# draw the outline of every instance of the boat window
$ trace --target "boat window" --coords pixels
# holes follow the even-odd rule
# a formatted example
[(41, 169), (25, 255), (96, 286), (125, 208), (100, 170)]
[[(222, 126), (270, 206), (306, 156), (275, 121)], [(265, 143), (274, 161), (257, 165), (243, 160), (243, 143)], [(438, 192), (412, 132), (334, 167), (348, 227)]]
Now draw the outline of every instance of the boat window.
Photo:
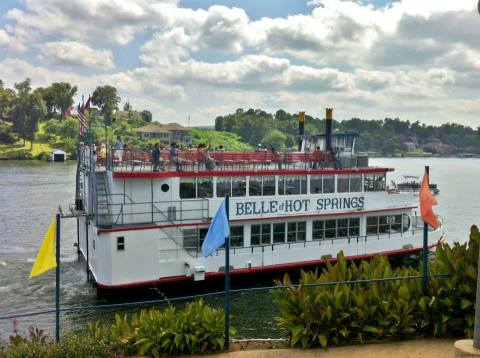
[(310, 180), (310, 193), (313, 194), (318, 194), (322, 193), (322, 176), (320, 175), (311, 175)]
[(307, 176), (279, 176), (279, 195), (290, 195), (307, 194)]
[(323, 193), (334, 193), (335, 191), (335, 176), (333, 175), (324, 175), (323, 178)]
[(262, 224), (262, 234), (261, 241), (262, 245), (270, 245), (271, 243), (271, 237), (270, 233), (271, 229), (271, 225), (269, 224)]
[(374, 191), (375, 185), (374, 187), (375, 179), (375, 174), (365, 174), (364, 177), (364, 191), (369, 192)]
[(360, 233), (360, 218), (350, 218), (349, 221), (349, 237), (358, 237)]
[(364, 191), (385, 191), (386, 189), (386, 174), (384, 173), (379, 173), (375, 174), (365, 174), (364, 177)]
[(216, 193), (217, 197), (224, 197), (227, 195), (231, 196), (232, 195), (231, 190), (231, 181), (230, 177), (217, 177), (216, 182)]
[(378, 217), (367, 217), (367, 235), (378, 235)]
[(249, 178), (249, 196), (261, 196), (262, 194), (262, 181), (261, 177), (253, 176)]
[(233, 248), (243, 247), (244, 245), (244, 231), (243, 226), (232, 226), (230, 229), (230, 246)]
[(334, 239), (339, 238), (354, 237), (358, 237), (360, 232), (360, 217), (354, 217), (352, 218), (346, 218), (326, 220), (317, 220), (312, 222), (312, 240)]
[(385, 191), (386, 189), (386, 175), (385, 173), (375, 174), (375, 191)]
[(197, 179), (197, 197), (200, 198), (209, 198), (213, 197), (213, 178), (209, 177), (202, 177)]
[(325, 239), (335, 239), (336, 237), (336, 220), (326, 220), (325, 223)]
[(337, 192), (342, 193), (349, 192), (349, 176), (347, 175), (338, 175), (337, 178)]
[(265, 196), (271, 195), (275, 195), (275, 176), (264, 176), (263, 179), (263, 190), (262, 194)]
[(257, 245), (269, 245), (271, 244), (270, 235), (270, 224), (260, 224), (256, 225), (252, 225), (251, 228), (251, 244), (252, 246)]
[(403, 214), (402, 232), (407, 232), (405, 231), (409, 230), (411, 222), (410, 218), (407, 214)]
[(273, 226), (273, 242), (276, 243), (285, 243), (285, 223), (274, 223)]
[(348, 237), (348, 219), (338, 219), (337, 222), (337, 238), (341, 238)]
[(313, 221), (312, 224), (312, 240), (323, 240), (324, 238), (324, 221), (322, 220), (320, 221)]
[(367, 235), (392, 234), (404, 232), (409, 229), (410, 225), (410, 219), (407, 214), (387, 215), (381, 216), (367, 217)]
[(393, 233), (397, 233), (402, 232), (402, 215), (393, 215), (395, 216), (390, 216), (390, 232)]
[(361, 192), (362, 190), (362, 175), (360, 174), (353, 174), (351, 175), (350, 176), (350, 192)]
[(196, 228), (194, 229), (186, 229), (182, 230), (183, 236), (183, 247), (187, 249), (196, 249), (198, 248), (197, 237), (197, 230)]
[(184, 199), (195, 198), (196, 198), (196, 182), (195, 178), (181, 178), (180, 181), (180, 198)]
[[(208, 228), (199, 228), (198, 231), (199, 240), (198, 241), (198, 246), (197, 250), (200, 251), (203, 244), (205, 238), (208, 232)], [(222, 247), (224, 246), (223, 244)]]
[(297, 241), (305, 241), (306, 239), (306, 222), (298, 222), (297, 225)]
[(125, 249), (125, 241), (124, 237), (117, 237), (117, 251), (124, 251)]
[(287, 222), (287, 242), (295, 242), (296, 240), (296, 224), (294, 221), (293, 223), (289, 222), (288, 224)]
[(246, 196), (246, 177), (232, 177), (232, 196), (235, 197), (241, 197)]

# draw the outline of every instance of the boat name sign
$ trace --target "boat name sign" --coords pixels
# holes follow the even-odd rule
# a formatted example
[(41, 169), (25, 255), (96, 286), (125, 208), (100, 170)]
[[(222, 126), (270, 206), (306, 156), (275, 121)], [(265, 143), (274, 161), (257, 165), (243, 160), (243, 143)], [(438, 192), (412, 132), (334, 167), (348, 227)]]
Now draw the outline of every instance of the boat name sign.
[(329, 211), (351, 209), (363, 209), (365, 200), (364, 196), (354, 196), (356, 197), (328, 198), (320, 198), (315, 200), (307, 199), (264, 200), (254, 201), (236, 202), (234, 207), (236, 216), (291, 213), (308, 212)]

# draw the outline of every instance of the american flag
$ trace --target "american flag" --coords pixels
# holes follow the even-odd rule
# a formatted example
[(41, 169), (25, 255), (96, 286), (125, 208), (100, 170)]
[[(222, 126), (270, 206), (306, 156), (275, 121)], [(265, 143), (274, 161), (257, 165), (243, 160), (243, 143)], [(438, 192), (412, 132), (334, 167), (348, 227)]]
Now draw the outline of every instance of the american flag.
[(80, 127), (80, 134), (82, 134), (86, 131), (87, 125), (87, 121), (85, 116), (85, 112), (90, 109), (90, 101), (91, 101), (90, 97), (89, 97), (86, 103), (82, 105), (78, 104), (77, 111), (77, 120), (79, 121)]

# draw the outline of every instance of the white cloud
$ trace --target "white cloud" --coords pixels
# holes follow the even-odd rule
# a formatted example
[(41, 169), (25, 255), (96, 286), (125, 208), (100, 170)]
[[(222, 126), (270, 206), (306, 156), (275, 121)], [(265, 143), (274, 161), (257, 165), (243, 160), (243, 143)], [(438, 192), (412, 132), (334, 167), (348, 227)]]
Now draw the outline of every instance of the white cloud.
[(67, 65), (74, 65), (99, 69), (110, 69), (115, 68), (112, 51), (108, 49), (95, 49), (83, 43), (75, 41), (57, 41), (55, 42), (48, 42), (40, 45), (40, 51), (45, 56), (47, 61), (50, 61), (56, 64)]
[[(122, 96), (152, 107), (152, 112), (161, 118), (163, 112), (184, 123), (188, 114), (192, 114), (192, 124), (211, 124), (215, 115), (239, 107), (252, 107), (273, 110), (282, 107), (293, 112), (302, 108), (316, 115), (321, 107), (332, 105), (338, 109), (337, 115), (347, 117), (354, 116), (374, 118), (403, 116), (407, 119), (443, 122), (453, 118), (477, 126), (480, 107), (475, 97), (480, 87), (480, 43), (477, 39), (480, 28), (480, 22), (473, 0), (400, 0), (381, 8), (358, 1), (334, 0), (311, 0), (311, 12), (307, 14), (252, 20), (242, 8), (213, 5), (207, 9), (183, 9), (180, 1), (144, 0), (25, 0), (23, 8), (7, 11), (5, 28), (0, 29), (0, 47), (17, 54), (8, 53), (0, 64), (0, 77), (14, 83), (29, 75), (37, 85), (67, 79), (89, 93), (95, 86), (108, 83), (117, 86)], [(115, 59), (120, 68), (116, 70), (111, 45), (139, 56), (129, 67), (121, 58)], [(41, 66), (35, 66), (33, 58), (41, 54), (45, 60)], [(59, 64), (73, 68), (72, 73), (55, 69)], [(466, 107), (461, 118), (451, 116)], [(108, 74), (94, 75), (100, 70), (108, 70)]]

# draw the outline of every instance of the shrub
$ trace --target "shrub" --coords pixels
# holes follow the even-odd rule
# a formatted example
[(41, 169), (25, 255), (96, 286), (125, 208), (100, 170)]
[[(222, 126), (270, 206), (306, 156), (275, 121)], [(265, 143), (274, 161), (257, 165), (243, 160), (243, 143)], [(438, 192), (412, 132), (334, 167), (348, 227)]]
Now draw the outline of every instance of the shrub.
[[(90, 337), (96, 341), (101, 341), (113, 351), (131, 354), (149, 355), (158, 356), (166, 353), (170, 354), (197, 353), (222, 349), (224, 345), (224, 314), (222, 310), (210, 307), (201, 300), (194, 302), (188, 303), (183, 309), (179, 310), (172, 306), (162, 310), (153, 309), (143, 310), (138, 314), (133, 314), (129, 320), (127, 315), (122, 317), (117, 314), (113, 325), (102, 325), (98, 323), (89, 323), (89, 329)], [(230, 332), (234, 333), (233, 327)]]
[[(476, 226), (471, 229), (470, 241), (462, 245), (456, 243), (452, 248), (447, 244), (440, 244), (436, 251), (436, 260), (430, 264), (430, 274), (452, 274), (447, 278), (433, 278), (429, 280), (429, 296), (423, 296), (421, 280), (401, 280), (352, 284), (337, 284), (333, 286), (307, 286), (324, 282), (360, 280), (420, 275), (421, 269), (401, 267), (396, 269), (392, 268), (386, 257), (377, 257), (369, 262), (364, 261), (357, 265), (353, 263), (349, 266), (342, 252), (337, 257), (337, 262), (333, 264), (328, 263), (319, 275), (317, 271), (308, 273), (302, 271), (299, 288), (271, 290), (281, 313), (277, 320), (279, 326), (286, 329), (291, 346), (313, 347), (355, 341), (361, 342), (382, 339), (400, 339), (417, 335), (438, 336), (471, 336), (473, 331), (474, 309), (478, 255), (480, 235)], [(292, 284), (287, 274), (282, 282), (277, 280), (277, 284), (287, 285)]]

